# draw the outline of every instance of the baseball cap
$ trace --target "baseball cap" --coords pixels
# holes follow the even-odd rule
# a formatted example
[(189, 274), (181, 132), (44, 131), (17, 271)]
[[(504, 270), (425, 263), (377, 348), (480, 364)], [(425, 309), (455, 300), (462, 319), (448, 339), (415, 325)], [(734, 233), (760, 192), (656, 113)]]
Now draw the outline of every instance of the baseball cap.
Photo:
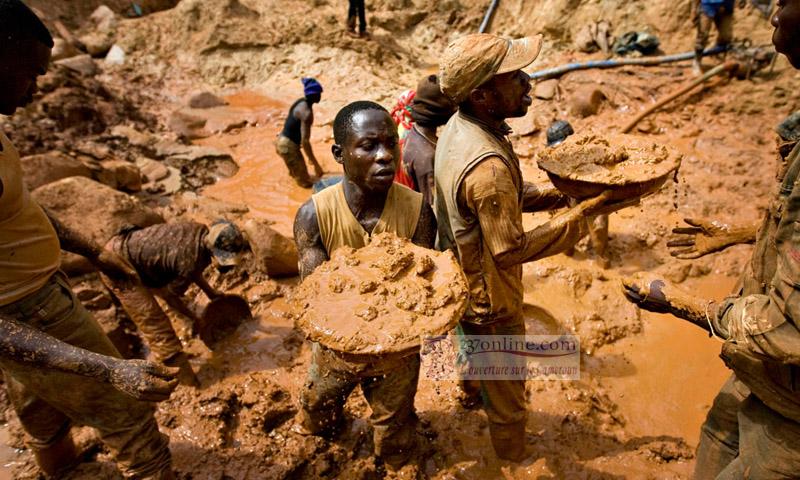
[(221, 266), (235, 266), (239, 264), (242, 253), (246, 247), (247, 243), (239, 229), (231, 222), (224, 220), (217, 220), (209, 227), (208, 240), (208, 244), (211, 245), (211, 252)]
[(490, 34), (472, 34), (460, 38), (450, 43), (443, 54), (440, 63), (439, 79), (441, 91), (456, 103), (462, 103), (471, 91), (497, 75), (523, 69), (535, 61), (541, 49), (542, 43), (541, 35), (511, 40)]

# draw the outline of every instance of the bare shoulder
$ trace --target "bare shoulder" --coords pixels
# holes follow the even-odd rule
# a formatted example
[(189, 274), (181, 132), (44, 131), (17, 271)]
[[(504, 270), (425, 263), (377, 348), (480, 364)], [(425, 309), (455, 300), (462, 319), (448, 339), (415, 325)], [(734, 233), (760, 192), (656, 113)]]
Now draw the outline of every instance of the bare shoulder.
[(321, 244), (320, 233), (317, 218), (317, 213), (313, 200), (309, 198), (298, 210), (296, 214), (293, 229), (295, 240), (299, 249), (319, 244)]

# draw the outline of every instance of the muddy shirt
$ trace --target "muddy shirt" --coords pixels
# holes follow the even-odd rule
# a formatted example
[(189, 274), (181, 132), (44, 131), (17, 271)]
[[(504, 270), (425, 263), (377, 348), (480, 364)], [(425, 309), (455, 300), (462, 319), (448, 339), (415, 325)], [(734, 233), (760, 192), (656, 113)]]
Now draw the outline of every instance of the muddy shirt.
[(55, 231), (41, 207), (33, 201), (24, 183), (19, 154), (6, 136), (0, 132), (0, 221), (0, 306), (7, 305), (35, 292), (44, 286), (60, 266), (60, 245)]
[(123, 236), (122, 251), (137, 271), (144, 285), (150, 288), (162, 288), (168, 285), (174, 293), (181, 294), (190, 284), (194, 276), (202, 273), (212, 260), (202, 245), (208, 230), (205, 225), (192, 222), (180, 222), (155, 225), (128, 233)]
[(411, 239), (416, 231), (421, 211), (423, 199), (421, 194), (394, 182), (390, 189), (380, 218), (372, 232), (366, 232), (352, 212), (348, 204), (344, 192), (343, 181), (312, 196), (321, 238), (329, 257), (339, 248), (346, 246), (358, 249), (367, 245), (372, 235), (387, 232), (395, 233), (399, 237)]
[(467, 278), (470, 291), (470, 301), (464, 321), (481, 324), (518, 321), (522, 316), (522, 264), (557, 253), (575, 242), (580, 234), (578, 223), (566, 225), (550, 233), (548, 242), (542, 242), (535, 231), (525, 233), (522, 223), (522, 211), (536, 211), (538, 202), (554, 204), (560, 200), (546, 194), (536, 195), (532, 185), (523, 181), (518, 159), (507, 136), (509, 129), (498, 130), (460, 112), (452, 117), (444, 129), (437, 145), (435, 171), (436, 197), (435, 201), (439, 232), (439, 248), (453, 250), (459, 260)]
[(787, 169), (777, 196), (772, 202), (759, 230), (750, 266), (745, 279), (742, 295), (728, 300), (723, 304), (716, 324), (728, 337), (722, 355), (728, 365), (762, 402), (788, 418), (800, 421), (800, 315), (800, 145), (797, 145), (787, 159)]

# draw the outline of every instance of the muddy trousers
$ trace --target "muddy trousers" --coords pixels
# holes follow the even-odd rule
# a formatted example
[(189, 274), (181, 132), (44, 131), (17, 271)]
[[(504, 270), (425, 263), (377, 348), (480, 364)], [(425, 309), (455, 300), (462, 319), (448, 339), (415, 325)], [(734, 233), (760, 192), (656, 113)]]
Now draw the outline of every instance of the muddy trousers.
[[(175, 366), (184, 358), (182, 345), (175, 331), (169, 318), (163, 310), (150, 290), (142, 284), (138, 278), (127, 278), (111, 277), (101, 273), (100, 278), (109, 291), (118, 299), (122, 306), (137, 328), (146, 342), (154, 360), (169, 366)], [(104, 248), (128, 259), (122, 247), (123, 243), (120, 237), (113, 237)]]
[[(103, 442), (112, 452), (120, 469), (126, 478), (145, 479), (158, 478), (172, 467), (167, 437), (160, 433), (154, 417), (153, 404), (138, 401), (117, 390), (109, 384), (78, 375), (26, 367), (9, 361), (2, 363), (9, 398), (26, 433), (26, 444), (36, 452), (57, 444), (69, 434), (71, 424), (85, 425), (97, 429)], [(62, 274), (58, 273), (40, 291), (9, 305), (0, 307), (0, 313), (28, 325), (71, 345), (105, 355), (120, 357), (118, 352), (96, 322), (77, 299)]]
[[(527, 417), (524, 380), (482, 380), (478, 382), (472, 381), (462, 383), (469, 394), (469, 384), (479, 388), (485, 412), (489, 420), (490, 433), (492, 444), (496, 453), (500, 458), (517, 461), (525, 457), (525, 429)], [(459, 326), (459, 333), (470, 336), (477, 335), (481, 336), (494, 335), (525, 335), (525, 327), (522, 317), (509, 323), (495, 323), (485, 325), (462, 321)]]
[(313, 434), (329, 435), (334, 433), (343, 420), (343, 407), (349, 395), (357, 385), (361, 386), (364, 395), (372, 410), (370, 420), (374, 430), (375, 453), (391, 466), (399, 467), (408, 461), (416, 445), (416, 428), (418, 419), (414, 410), (414, 398), (417, 390), (420, 362), (418, 354), (406, 357), (384, 367), (347, 362), (315, 342), (312, 346), (312, 357), (307, 379), (300, 397), (303, 426)]
[(733, 39), (733, 12), (720, 11), (714, 18), (708, 16), (702, 12), (698, 12), (695, 21), (697, 32), (695, 46), (695, 52), (702, 52), (708, 43), (712, 25), (716, 26), (717, 32), (717, 36), (716, 45), (721, 46), (729, 45)]
[(734, 480), (745, 479), (759, 480), (796, 479), (800, 473), (800, 423), (782, 416), (765, 405), (732, 375), (724, 385), (715, 400), (702, 427), (694, 476), (694, 480)]
[(295, 143), (290, 139), (282, 135), (276, 140), (276, 152), (284, 161), (291, 176), (300, 187), (309, 188), (312, 184), (300, 146)]
[(367, 29), (367, 24), (365, 10), (365, 0), (349, 0), (348, 21), (348, 30), (355, 32), (356, 26), (356, 20), (358, 17), (359, 33), (365, 33)]

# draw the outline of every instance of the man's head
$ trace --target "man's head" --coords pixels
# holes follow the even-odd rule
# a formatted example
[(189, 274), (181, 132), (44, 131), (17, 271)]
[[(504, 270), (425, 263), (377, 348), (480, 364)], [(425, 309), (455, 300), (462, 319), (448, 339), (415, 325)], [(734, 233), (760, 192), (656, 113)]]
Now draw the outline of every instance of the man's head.
[(239, 229), (231, 222), (224, 220), (216, 220), (209, 226), (209, 230), (205, 240), (205, 246), (211, 254), (219, 271), (224, 271), (233, 267), (239, 264), (243, 252), (247, 247), (247, 242)]
[(771, 22), (775, 29), (773, 36), (773, 42), (778, 52), (787, 56), (791, 64), (796, 68), (800, 69), (800, 0), (778, 0), (778, 9)]
[(439, 81), (442, 91), (462, 108), (500, 120), (508, 118), (524, 116), (533, 100), (529, 95), (531, 88), (529, 76), (521, 71), (536, 59), (541, 48), (542, 41), (540, 36), (511, 40), (488, 34), (475, 34), (463, 37), (451, 43), (444, 52), (440, 65)]
[(367, 191), (381, 193), (388, 191), (392, 184), (400, 153), (397, 128), (387, 110), (374, 102), (364, 101), (357, 101), (346, 106), (338, 112), (334, 122), (334, 139), (335, 143), (332, 147), (332, 152), (337, 162), (343, 165), (346, 179), (354, 183)]
[(316, 79), (312, 78), (302, 78), (301, 82), (302, 81), (304, 89), (304, 95), (308, 103), (313, 104), (321, 102), (321, 96), (323, 89), (320, 83)]
[(418, 85), (416, 90), (416, 94), (411, 104), (411, 116), (415, 123), (421, 126), (435, 128), (446, 124), (449, 119), (456, 111), (457, 107), (446, 95), (442, 93), (439, 84), (437, 75), (428, 75), (421, 80)]
[(24, 4), (19, 0), (0, 0), (0, 114), (11, 115), (18, 108), (29, 104), (36, 90), (36, 81), (38, 76), (45, 74), (49, 63), (53, 40), (47, 29), (38, 17)]

